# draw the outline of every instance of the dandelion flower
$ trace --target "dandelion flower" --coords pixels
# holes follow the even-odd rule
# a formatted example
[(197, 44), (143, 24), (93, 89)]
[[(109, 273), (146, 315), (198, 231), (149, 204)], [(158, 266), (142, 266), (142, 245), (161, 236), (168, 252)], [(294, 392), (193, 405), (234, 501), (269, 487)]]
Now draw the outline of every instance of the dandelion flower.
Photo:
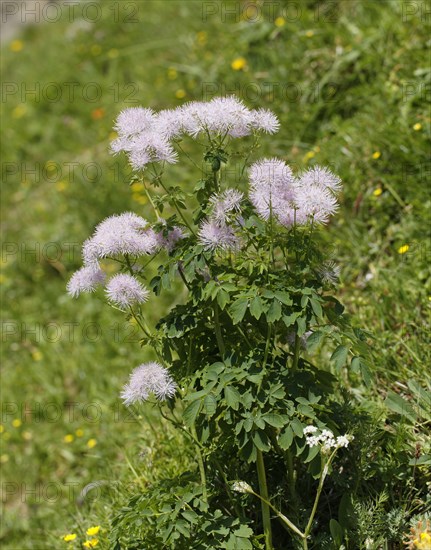
[(410, 246), (407, 244), (405, 244), (398, 248), (398, 252), (400, 255), (404, 254), (409, 251)]
[(87, 529), (86, 534), (90, 536), (94, 536), (98, 534), (100, 530), (100, 526), (94, 526)]
[(97, 444), (97, 440), (93, 438), (92, 438), (87, 441), (87, 447), (90, 449), (94, 448)]
[(93, 265), (83, 267), (73, 274), (67, 285), (67, 291), (71, 296), (76, 297), (82, 292), (92, 292), (96, 290), (97, 286), (103, 283), (105, 279), (105, 275), (98, 265), (93, 264)]
[(158, 399), (162, 400), (174, 396), (176, 389), (176, 385), (166, 368), (156, 362), (151, 362), (142, 364), (132, 371), (129, 381), (124, 387), (121, 396), (126, 405), (147, 400), (150, 394), (154, 394)]
[(149, 292), (136, 278), (128, 274), (118, 274), (110, 279), (106, 287), (106, 293), (110, 301), (124, 308), (137, 303), (143, 303), (148, 300)]
[(74, 534), (70, 533), (71, 534), (67, 534), (63, 536), (62, 535), (62, 539), (66, 542), (70, 542), (74, 541), (77, 537), (77, 535), (73, 533)]
[(99, 544), (99, 540), (95, 538), (94, 538), (90, 540), (86, 540), (83, 544), (84, 547), (87, 548), (94, 548)]

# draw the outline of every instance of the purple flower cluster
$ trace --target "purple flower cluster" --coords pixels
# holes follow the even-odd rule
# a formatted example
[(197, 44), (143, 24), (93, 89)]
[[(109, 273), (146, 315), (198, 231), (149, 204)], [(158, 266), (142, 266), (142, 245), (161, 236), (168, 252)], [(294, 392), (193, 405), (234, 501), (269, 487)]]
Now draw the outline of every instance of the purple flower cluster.
[(132, 371), (129, 381), (124, 387), (121, 396), (126, 405), (130, 405), (134, 403), (147, 400), (150, 394), (154, 394), (158, 399), (162, 400), (174, 396), (176, 389), (176, 384), (165, 367), (156, 362), (151, 362), (142, 364)]
[(250, 169), (250, 185), (249, 198), (260, 216), (267, 220), (272, 215), (281, 224), (288, 227), (295, 223), (301, 225), (311, 222), (322, 224), (327, 223), (338, 207), (336, 194), (341, 188), (341, 180), (327, 168), (316, 166), (295, 177), (289, 166), (279, 159), (273, 158), (271, 159), (264, 159), (253, 164)]
[(176, 109), (170, 110), (163, 110), (157, 113), (149, 109), (138, 107), (130, 108), (123, 111), (119, 114), (115, 127), (119, 137), (112, 142), (112, 150), (115, 154), (123, 150), (127, 153), (132, 167), (136, 170), (142, 169), (151, 162), (160, 162), (175, 163), (177, 159), (177, 154), (171, 142), (184, 134), (195, 137), (199, 134), (229, 136), (234, 138), (246, 136), (252, 133), (261, 131), (272, 134), (279, 130), (279, 122), (277, 118), (271, 111), (264, 109), (253, 110), (249, 109), (235, 96), (223, 98), (215, 98), (208, 102), (190, 102)]
[(139, 303), (143, 303), (148, 300), (149, 292), (136, 278), (128, 274), (121, 273), (112, 277), (109, 281), (106, 287), (106, 294), (111, 302), (123, 308)]

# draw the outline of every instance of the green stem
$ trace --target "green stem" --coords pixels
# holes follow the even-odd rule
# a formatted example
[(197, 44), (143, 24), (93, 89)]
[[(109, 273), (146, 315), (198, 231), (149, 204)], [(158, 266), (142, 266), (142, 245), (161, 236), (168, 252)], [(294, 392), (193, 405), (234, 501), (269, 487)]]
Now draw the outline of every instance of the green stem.
[[(307, 538), (311, 530), (314, 518), (317, 508), (323, 487), (324, 482), (329, 470), (329, 467), (337, 449), (335, 449), (326, 463), (324, 464), (321, 476), (319, 480), (318, 488), (310, 517), (305, 530), (304, 534), (306, 539)], [(325, 459), (322, 456), (322, 465)]]
[(294, 372), (297, 370), (299, 358), (300, 346), (300, 338), (297, 333), (296, 335), (295, 333), (294, 353), (293, 355), (292, 372)]
[(272, 541), (272, 536), (270, 515), (269, 498), (264, 461), (262, 452), (257, 448), (257, 469), (260, 495), (262, 496), (261, 500), (262, 516), (265, 538), (265, 544), (266, 550), (273, 550)]
[(219, 318), (219, 307), (217, 303), (215, 301), (214, 314), (214, 325), (216, 337), (217, 342), (222, 359), (223, 358), (225, 354), (225, 347), (221, 331), (220, 323)]
[(296, 534), (303, 539), (304, 539), (305, 534), (300, 531), (296, 525), (292, 522), (282, 513), (273, 506), (269, 501), (265, 499), (260, 495), (252, 491), (251, 493), (255, 496), (257, 497), (263, 502), (271, 509), (274, 511), (274, 512), (283, 522), (286, 525)]
[[(198, 464), (200, 474), (202, 489), (203, 498), (206, 503), (208, 502), (207, 489), (206, 477), (204, 463), (202, 454), (200, 448), (200, 446), (196, 445), (197, 456), (196, 456)], [(198, 441), (196, 430), (194, 424), (191, 430), (194, 440)]]

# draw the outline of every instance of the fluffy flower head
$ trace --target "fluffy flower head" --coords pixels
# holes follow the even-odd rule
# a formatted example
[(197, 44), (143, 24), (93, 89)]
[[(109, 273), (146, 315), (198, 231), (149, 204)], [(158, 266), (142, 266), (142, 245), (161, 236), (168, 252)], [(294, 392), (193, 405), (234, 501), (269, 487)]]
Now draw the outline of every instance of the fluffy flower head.
[(203, 245), (204, 249), (214, 251), (218, 249), (221, 250), (231, 250), (239, 248), (239, 241), (232, 228), (223, 223), (219, 223), (214, 220), (207, 220), (202, 223), (198, 232), (198, 241)]
[(71, 296), (76, 297), (82, 292), (92, 292), (96, 290), (97, 286), (103, 283), (105, 279), (105, 275), (98, 265), (89, 266), (83, 267), (73, 274), (67, 285), (67, 291)]
[(176, 385), (166, 368), (156, 362), (150, 362), (141, 365), (132, 371), (129, 381), (124, 387), (121, 396), (126, 405), (147, 400), (150, 394), (154, 394), (158, 399), (162, 400), (174, 396), (176, 389)]
[(148, 300), (149, 292), (136, 278), (131, 275), (122, 273), (116, 275), (110, 279), (106, 287), (106, 293), (110, 301), (124, 308), (137, 303), (142, 303)]

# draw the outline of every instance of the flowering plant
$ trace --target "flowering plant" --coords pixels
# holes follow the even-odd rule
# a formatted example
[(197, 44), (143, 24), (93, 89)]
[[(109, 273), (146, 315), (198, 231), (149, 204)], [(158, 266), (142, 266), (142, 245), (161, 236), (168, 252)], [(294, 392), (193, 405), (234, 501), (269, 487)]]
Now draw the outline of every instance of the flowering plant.
[[(352, 428), (351, 407), (334, 374), (344, 369), (350, 355), (352, 371), (370, 380), (365, 332), (351, 327), (339, 301), (330, 293), (338, 281), (339, 269), (323, 252), (317, 234), (337, 210), (341, 181), (329, 168), (315, 166), (296, 175), (282, 159), (267, 158), (251, 162), (262, 133), (272, 134), (279, 130), (279, 121), (271, 111), (248, 109), (240, 100), (231, 97), (191, 103), (174, 110), (127, 109), (119, 115), (116, 126), (118, 137), (112, 144), (113, 153), (125, 151), (136, 174), (133, 180), (143, 183), (152, 209), (152, 222), (132, 212), (112, 216), (101, 222), (83, 247), (84, 266), (68, 281), (68, 292), (75, 297), (105, 284), (106, 299), (136, 323), (142, 332), (142, 344), (152, 347), (156, 359), (135, 368), (121, 395), (127, 406), (154, 398), (162, 416), (187, 435), (197, 454), (197, 475), (163, 484), (155, 500), (156, 487), (133, 501), (134, 505), (117, 518), (112, 535), (119, 545), (127, 532), (128, 544), (138, 544), (144, 536), (163, 548), (286, 548), (289, 541), (298, 541), (306, 549), (313, 531), (322, 488), (336, 453), (349, 444), (351, 436), (336, 435)], [(175, 306), (150, 328), (143, 304), (175, 286), (184, 290)], [(183, 159), (201, 174), (191, 193), (165, 183), (166, 169)], [(329, 521), (333, 540), (340, 538), (344, 527), (323, 511), (319, 522)], [(107, 260), (117, 263), (120, 272), (106, 282), (103, 265)], [(192, 138), (202, 150), (202, 165), (193, 157), (187, 137)], [(137, 509), (146, 509), (147, 527), (130, 519)], [(227, 166), (236, 167), (236, 186), (229, 185)], [(150, 280), (148, 264), (160, 259), (157, 275)], [(318, 347), (322, 348), (318, 366), (311, 361)], [(238, 152), (236, 142), (242, 137), (245, 147)], [(171, 215), (163, 219), (162, 213), (169, 208)], [(241, 493), (255, 494), (256, 501)]]

